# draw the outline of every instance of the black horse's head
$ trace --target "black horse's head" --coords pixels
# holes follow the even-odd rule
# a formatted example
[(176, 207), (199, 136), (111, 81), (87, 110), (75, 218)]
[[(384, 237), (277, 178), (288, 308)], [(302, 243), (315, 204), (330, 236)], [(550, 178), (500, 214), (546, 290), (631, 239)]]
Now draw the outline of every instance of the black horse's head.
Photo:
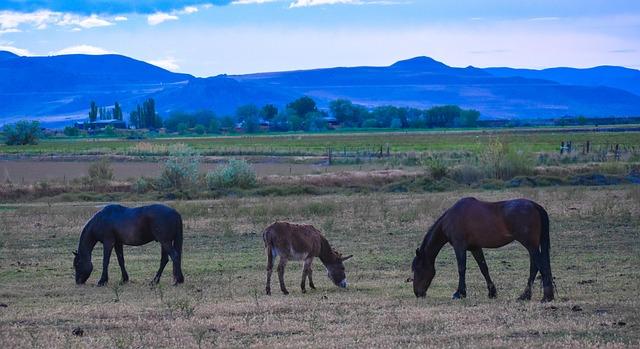
[(90, 259), (81, 257), (81, 255), (74, 251), (74, 259), (73, 264), (75, 271), (75, 276), (76, 284), (80, 285), (85, 283), (89, 277), (92, 272), (93, 268), (92, 263)]
[(334, 252), (337, 257), (334, 263), (330, 263), (324, 264), (327, 270), (328, 276), (336, 286), (343, 288), (347, 288), (347, 281), (345, 272), (345, 268), (343, 262), (354, 256), (352, 255), (343, 258), (338, 252)]
[(421, 249), (416, 249), (416, 255), (413, 260), (412, 264), (413, 278), (413, 282), (414, 294), (418, 297), (425, 297), (428, 289), (435, 275), (435, 268), (433, 263), (429, 262), (424, 253), (419, 250)]

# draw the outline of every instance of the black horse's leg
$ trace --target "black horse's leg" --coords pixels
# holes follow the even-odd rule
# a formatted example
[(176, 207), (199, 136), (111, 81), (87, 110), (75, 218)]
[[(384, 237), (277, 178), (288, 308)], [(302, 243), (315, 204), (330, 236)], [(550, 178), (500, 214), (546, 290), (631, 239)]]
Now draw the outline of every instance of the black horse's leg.
[(544, 292), (544, 296), (541, 302), (547, 302), (553, 300), (553, 291), (550, 264), (546, 260), (545, 262), (541, 252), (537, 249), (531, 249), (535, 263), (542, 276), (542, 280)]
[(453, 294), (452, 298), (455, 299), (466, 298), (466, 285), (465, 281), (466, 265), (466, 249), (458, 247), (454, 247), (455, 252), (458, 266), (459, 283), (457, 291)]
[(471, 251), (478, 265), (480, 270), (486, 281), (488, 289), (488, 298), (496, 298), (496, 290), (495, 286), (490, 277), (489, 272), (482, 249), (478, 248), (479, 249), (471, 250)]
[(103, 268), (101, 277), (97, 285), (101, 286), (105, 285), (108, 281), (108, 269), (111, 252), (113, 248), (113, 244), (108, 242), (104, 242), (103, 245)]
[(117, 257), (118, 262), (121, 270), (122, 278), (122, 283), (126, 283), (129, 281), (129, 277), (127, 272), (125, 268), (125, 264), (123, 252), (123, 244), (118, 242), (116, 242), (114, 246), (114, 247)]
[(536, 277), (538, 270), (535, 260), (534, 255), (534, 251), (530, 249), (529, 251), (530, 257), (530, 274), (525, 289), (521, 295), (519, 296), (518, 300), (530, 300), (532, 295), (532, 287)]
[(168, 254), (163, 246), (162, 248), (161, 246), (161, 257), (160, 266), (152, 282), (152, 284), (158, 284), (159, 282), (164, 269), (169, 259)]
[(173, 263), (174, 286), (184, 282), (184, 277), (181, 270), (181, 257), (176, 249), (169, 243), (162, 243), (163, 249), (166, 249), (168, 254), (171, 259)]

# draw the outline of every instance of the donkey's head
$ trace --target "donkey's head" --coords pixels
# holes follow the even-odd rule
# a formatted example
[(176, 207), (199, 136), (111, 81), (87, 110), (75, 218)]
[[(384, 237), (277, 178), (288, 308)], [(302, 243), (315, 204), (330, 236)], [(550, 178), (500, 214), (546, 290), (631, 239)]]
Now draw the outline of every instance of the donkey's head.
[(81, 285), (79, 284), (84, 284), (89, 277), (92, 272), (93, 268), (92, 261), (88, 258), (84, 258), (74, 250), (74, 259), (73, 264), (75, 271), (75, 276), (76, 284)]
[(420, 249), (416, 249), (416, 255), (413, 260), (412, 264), (413, 278), (413, 282), (414, 294), (418, 297), (425, 297), (430, 284), (433, 279), (435, 275), (435, 268), (432, 262), (431, 264), (428, 259)]
[(347, 281), (345, 272), (345, 268), (343, 262), (354, 256), (350, 255), (346, 257), (342, 257), (340, 253), (333, 251), (335, 258), (333, 262), (325, 264), (328, 274), (328, 276), (336, 286), (343, 288), (347, 288)]

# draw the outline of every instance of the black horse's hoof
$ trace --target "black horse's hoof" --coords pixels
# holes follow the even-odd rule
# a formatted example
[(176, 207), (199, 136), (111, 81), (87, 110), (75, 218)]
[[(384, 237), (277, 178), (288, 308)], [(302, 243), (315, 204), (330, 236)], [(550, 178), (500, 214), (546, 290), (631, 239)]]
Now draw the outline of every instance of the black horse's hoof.
[(271, 291), (270, 288), (266, 288), (265, 291), (266, 295), (270, 295), (269, 296), (271, 295)]
[(461, 299), (466, 298), (466, 293), (462, 293), (458, 291), (457, 291), (453, 294), (452, 299)]
[(307, 292), (306, 289), (301, 289), (301, 292), (304, 294)]
[(530, 301), (532, 296), (530, 292), (526, 292), (519, 296), (517, 300), (520, 301)]
[(286, 290), (282, 290), (283, 295), (289, 295), (289, 292)]
[(488, 298), (493, 299), (497, 297), (497, 294), (495, 286), (491, 285), (493, 286), (489, 287), (488, 296)]
[(314, 285), (310, 285), (310, 287), (313, 291), (314, 290), (316, 289)]
[(104, 286), (109, 282), (105, 280), (106, 281), (101, 280), (97, 283), (97, 287), (102, 287)]

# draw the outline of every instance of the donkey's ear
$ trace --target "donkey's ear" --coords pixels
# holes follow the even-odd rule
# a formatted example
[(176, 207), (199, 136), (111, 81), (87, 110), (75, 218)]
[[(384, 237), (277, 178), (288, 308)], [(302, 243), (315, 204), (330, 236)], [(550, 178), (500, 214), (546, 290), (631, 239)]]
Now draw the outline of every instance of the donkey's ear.
[(353, 257), (353, 255), (350, 255), (348, 256), (340, 259), (343, 261), (345, 261)]

